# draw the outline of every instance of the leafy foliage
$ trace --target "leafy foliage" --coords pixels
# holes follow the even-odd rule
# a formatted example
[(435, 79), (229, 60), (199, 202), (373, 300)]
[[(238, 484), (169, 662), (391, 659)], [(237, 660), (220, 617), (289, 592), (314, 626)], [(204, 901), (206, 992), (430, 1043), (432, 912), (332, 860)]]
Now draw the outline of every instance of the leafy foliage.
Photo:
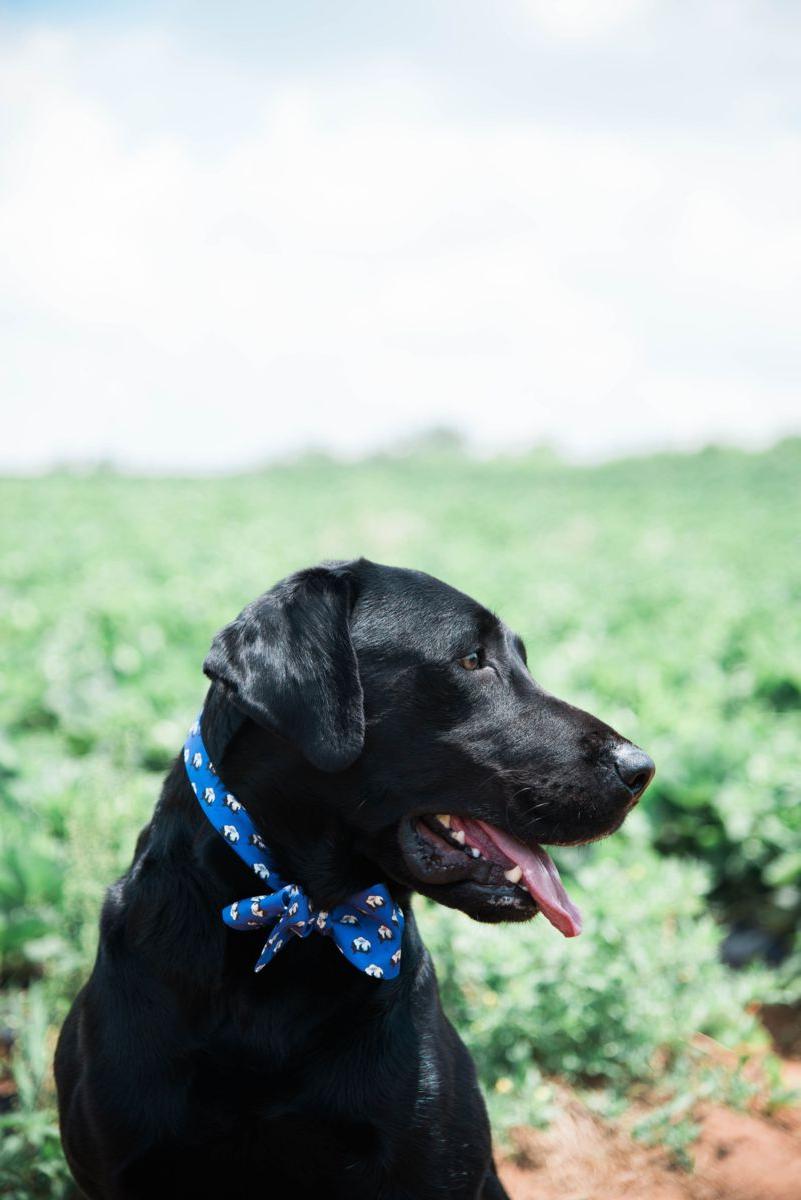
[(48, 1094), (49, 1060), (53, 1042), (48, 1029), (48, 1012), (41, 989), (35, 988), (26, 995), (15, 994), (8, 1006), (9, 1031), (15, 1039), (13, 1069), (16, 1103), (13, 1111), (0, 1116), (0, 1181), (3, 1195), (10, 1200), (66, 1200), (75, 1193), (61, 1153), (58, 1127)]
[(459, 1028), (468, 1031), (480, 1074), (491, 1094), (500, 1092), (507, 1111), (513, 1100), (529, 1121), (537, 1117), (530, 1077), (532, 1060), (545, 1075), (558, 1075), (576, 1084), (602, 1085), (621, 1097), (636, 1083), (671, 1093), (686, 1077), (693, 1052), (687, 1045), (689, 1033), (704, 1033), (733, 1048), (757, 1050), (766, 1040), (755, 1019), (745, 1016), (746, 1005), (765, 982), (757, 972), (733, 976), (718, 959), (720, 931), (703, 907), (705, 871), (697, 866), (661, 859), (644, 847), (633, 862), (612, 847), (578, 865), (573, 888), (589, 918), (581, 938), (567, 946), (539, 919), (522, 927), (497, 930), (429, 905), (422, 918), (424, 934), (436, 961), (446, 1010)]

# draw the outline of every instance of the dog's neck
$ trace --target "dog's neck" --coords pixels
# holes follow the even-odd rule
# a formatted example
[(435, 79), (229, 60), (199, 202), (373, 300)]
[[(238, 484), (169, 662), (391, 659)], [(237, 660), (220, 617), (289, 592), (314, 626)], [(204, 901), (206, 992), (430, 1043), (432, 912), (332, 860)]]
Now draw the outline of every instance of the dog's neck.
[[(207, 697), (201, 723), (203, 737), (223, 785), (244, 805), (284, 879), (300, 885), (318, 908), (329, 909), (376, 882), (386, 882), (395, 900), (404, 905), (409, 894), (389, 880), (384, 880), (379, 866), (358, 850), (357, 838), (340, 815), (346, 805), (338, 776), (324, 774), (311, 768), (293, 746), (252, 723), (236, 710), (217, 684), (212, 686)], [(179, 761), (167, 781), (156, 817), (162, 827), (168, 824), (180, 844), (191, 828), (192, 853), (224, 890), (223, 904), (232, 900), (231, 883), (242, 890), (247, 877), (243, 865), (204, 818)]]
[[(319, 908), (329, 909), (366, 887), (380, 880), (379, 868), (360, 854), (354, 837), (338, 811), (336, 800), (336, 781), (308, 767), (293, 748), (246, 720), (236, 732), (217, 767), (225, 787), (241, 801), (268, 847), (282, 877), (301, 886)], [(232, 857), (230, 848), (223, 846)]]
[[(170, 961), (175, 971), (175, 986), (190, 996), (196, 990), (221, 989), (233, 999), (241, 990), (257, 992), (265, 1001), (287, 991), (325, 997), (336, 1009), (353, 1003), (386, 1013), (428, 960), (415, 926), (408, 893), (389, 887), (407, 917), (401, 978), (378, 985), (357, 972), (335, 952), (328, 938), (310, 937), (286, 949), (257, 976), (252, 969), (259, 950), (252, 937), (226, 930), (221, 917), (222, 907), (253, 890), (253, 876), (207, 820), (192, 790), (180, 755), (168, 775), (152, 823), (141, 836), (126, 888), (129, 913), (128, 927), (146, 954), (150, 940), (161, 947), (159, 961)], [(332, 908), (355, 892), (377, 881), (377, 865), (359, 856), (343, 823), (317, 793), (291, 749), (246, 721), (237, 730), (219, 762), (218, 772), (226, 787), (241, 800), (266, 842), (284, 878), (298, 883), (319, 907)], [(202, 923), (202, 935), (176, 936), (176, 925)], [(196, 947), (191, 959), (185, 951), (185, 944)]]

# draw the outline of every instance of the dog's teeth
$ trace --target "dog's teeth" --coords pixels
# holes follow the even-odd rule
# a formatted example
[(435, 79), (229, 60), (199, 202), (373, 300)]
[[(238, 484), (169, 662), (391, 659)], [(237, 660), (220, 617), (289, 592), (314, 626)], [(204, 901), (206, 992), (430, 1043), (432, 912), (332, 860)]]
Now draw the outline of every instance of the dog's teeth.
[(505, 879), (514, 884), (518, 883), (522, 877), (522, 870), (518, 865), (504, 872)]
[(476, 847), (471, 847), (470, 852), (473, 858), (480, 858), (480, 852)]
[(451, 818), (449, 814), (444, 813), (442, 814), (437, 814), (437, 819), (442, 825), (446, 827), (450, 827), (451, 822)]
[(459, 844), (464, 845), (465, 841), (465, 833), (460, 830), (453, 833), (454, 838)]

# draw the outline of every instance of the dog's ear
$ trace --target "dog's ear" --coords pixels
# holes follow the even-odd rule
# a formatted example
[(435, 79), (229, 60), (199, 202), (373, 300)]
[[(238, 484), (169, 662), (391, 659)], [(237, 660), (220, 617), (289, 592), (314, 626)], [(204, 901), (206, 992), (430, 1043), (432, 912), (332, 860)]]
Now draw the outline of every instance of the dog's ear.
[(324, 771), (340, 771), (351, 765), (361, 753), (364, 742), (363, 692), (349, 626), (353, 584), (345, 567), (316, 567), (290, 576), (245, 608), (236, 620), (219, 632), (204, 663), (204, 673), (228, 687), (234, 705), (260, 725), (272, 729), (296, 745), (311, 764)]

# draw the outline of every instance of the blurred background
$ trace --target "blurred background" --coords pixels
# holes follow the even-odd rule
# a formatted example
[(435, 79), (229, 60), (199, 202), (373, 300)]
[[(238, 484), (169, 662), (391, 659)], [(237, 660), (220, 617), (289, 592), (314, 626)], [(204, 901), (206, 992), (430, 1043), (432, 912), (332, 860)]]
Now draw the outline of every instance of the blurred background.
[(0, 0), (0, 513), (0, 1129), (0, 1193), (17, 1198), (70, 1196), (54, 1123), (50, 1061), (55, 1031), (93, 959), (102, 890), (123, 868), (204, 691), (200, 665), (214, 631), (279, 576), (321, 558), (360, 555), (432, 571), (496, 609), (526, 637), (533, 672), (547, 688), (599, 715), (654, 755), (659, 773), (644, 802), (613, 841), (557, 855), (589, 919), (582, 939), (565, 943), (548, 928), (482, 929), (443, 909), (422, 911), (449, 1010), (477, 1058), (513, 1197), (618, 1198), (636, 1177), (649, 1200), (800, 1200), (801, 991), (801, 641), (801, 9), (783, 0), (521, 0), (372, 3), (16, 3)]

